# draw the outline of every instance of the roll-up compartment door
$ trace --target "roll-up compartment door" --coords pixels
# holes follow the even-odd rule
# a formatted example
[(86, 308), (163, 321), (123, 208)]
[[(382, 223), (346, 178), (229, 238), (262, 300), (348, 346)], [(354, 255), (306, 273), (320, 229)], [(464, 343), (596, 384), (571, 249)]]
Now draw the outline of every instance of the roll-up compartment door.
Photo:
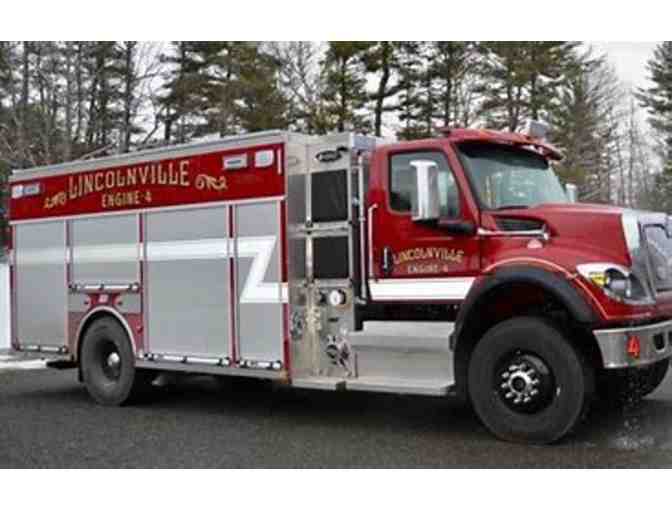
[(231, 279), (230, 272), (232, 248), (228, 227), (229, 222), (228, 207), (213, 207), (199, 209), (151, 213), (146, 216), (147, 259), (148, 270), (146, 274), (149, 351), (153, 353), (186, 355), (220, 358), (229, 357), (231, 348), (230, 320), (231, 304)]
[(280, 202), (268, 202), (260, 204), (240, 205), (235, 207), (237, 285), (238, 305), (238, 326), (239, 358), (244, 360), (263, 361), (278, 361), (283, 359), (283, 303), (287, 302), (287, 287), (281, 281), (281, 247)]
[(73, 283), (82, 284), (127, 284), (139, 282), (139, 262), (140, 258), (138, 214), (72, 220), (71, 225), (71, 235), (73, 271), (72, 277)]
[(66, 245), (65, 224), (61, 220), (39, 224), (16, 225), (15, 249), (16, 257), (16, 337), (21, 345), (61, 347), (66, 345), (66, 319), (67, 293), (66, 270)]

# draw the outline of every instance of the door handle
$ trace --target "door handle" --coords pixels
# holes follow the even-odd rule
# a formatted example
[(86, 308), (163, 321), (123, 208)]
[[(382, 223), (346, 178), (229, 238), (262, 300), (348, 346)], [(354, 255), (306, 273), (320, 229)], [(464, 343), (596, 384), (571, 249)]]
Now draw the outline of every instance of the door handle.
[(378, 204), (373, 204), (367, 209), (368, 237), (368, 258), (369, 278), (374, 278), (373, 263), (373, 232), (374, 234), (373, 225), (373, 215), (376, 208), (377, 210)]
[(393, 265), (392, 249), (388, 246), (385, 246), (383, 250), (382, 263), (382, 270), (383, 276), (388, 276), (392, 273)]

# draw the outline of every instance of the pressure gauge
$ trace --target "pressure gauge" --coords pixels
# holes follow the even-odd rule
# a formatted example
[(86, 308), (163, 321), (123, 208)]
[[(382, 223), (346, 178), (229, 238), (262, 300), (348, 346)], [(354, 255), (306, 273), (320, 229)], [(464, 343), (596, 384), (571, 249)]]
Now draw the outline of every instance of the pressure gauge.
[(342, 290), (336, 289), (330, 291), (328, 295), (328, 304), (335, 307), (339, 306), (343, 306), (345, 303), (346, 305), (347, 297), (346, 293)]

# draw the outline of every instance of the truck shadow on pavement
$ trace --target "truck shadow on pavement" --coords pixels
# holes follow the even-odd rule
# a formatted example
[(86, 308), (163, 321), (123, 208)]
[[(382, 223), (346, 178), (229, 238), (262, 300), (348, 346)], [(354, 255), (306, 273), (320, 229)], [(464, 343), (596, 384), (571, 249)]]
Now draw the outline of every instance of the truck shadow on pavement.
[[(183, 437), (186, 431), (202, 430), (202, 435), (221, 434), (250, 448), (287, 446), (300, 460), (290, 465), (327, 465), (325, 458), (335, 455), (334, 465), (378, 466), (382, 461), (375, 455), (385, 455), (385, 461), (397, 466), (411, 465), (436, 466), (599, 466), (672, 465), (672, 402), (666, 398), (653, 396), (634, 409), (608, 409), (598, 404), (577, 431), (557, 445), (548, 448), (504, 443), (494, 438), (481, 424), (469, 406), (440, 398), (362, 393), (336, 393), (283, 387), (263, 381), (192, 376), (176, 378), (162, 387), (157, 387), (140, 403), (120, 409), (99, 407), (93, 403), (82, 385), (69, 381), (51, 388), (35, 387), (14, 396), (26, 407), (33, 399), (36, 405), (52, 407), (92, 423), (101, 423), (120, 434), (126, 429), (146, 427), (149, 422), (158, 438)], [(273, 465), (281, 460), (264, 460), (263, 465)], [(198, 444), (199, 436), (187, 439)]]
[[(356, 392), (332, 392), (281, 387), (266, 381), (243, 379), (218, 379), (194, 377), (181, 379), (176, 383), (156, 390), (151, 397), (156, 405), (179, 405), (202, 411), (204, 407), (230, 412), (256, 414), (261, 412), (306, 425), (311, 425), (328, 423), (336, 427), (356, 426), (362, 424), (379, 429), (394, 429), (406, 433), (434, 433), (464, 439), (492, 439), (486, 428), (482, 425), (469, 405), (442, 398)], [(579, 427), (557, 446), (607, 447), (625, 451), (652, 448), (669, 450), (672, 457), (672, 401), (654, 397), (646, 399), (637, 405), (614, 408), (599, 402), (594, 403), (591, 410)]]
[[(264, 414), (306, 426), (328, 423), (335, 427), (355, 427), (362, 424), (381, 430), (395, 429), (404, 433), (434, 433), (464, 439), (492, 439), (486, 428), (481, 424), (470, 406), (450, 399), (360, 392), (332, 392), (284, 387), (261, 380), (228, 378), (192, 377), (179, 378), (168, 386), (155, 388), (143, 405), (178, 407), (187, 411), (241, 413), (251, 415)], [(636, 405), (614, 408), (596, 401), (590, 412), (575, 432), (559, 443), (560, 446), (608, 447), (623, 450), (636, 450), (650, 448), (672, 450), (672, 401), (653, 396)]]

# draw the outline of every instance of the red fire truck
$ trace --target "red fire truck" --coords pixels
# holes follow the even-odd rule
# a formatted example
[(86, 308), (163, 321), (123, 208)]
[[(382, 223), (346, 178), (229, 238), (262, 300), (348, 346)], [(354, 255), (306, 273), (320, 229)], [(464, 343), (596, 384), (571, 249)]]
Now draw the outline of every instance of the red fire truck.
[(119, 405), (131, 400), (161, 372), (174, 371), (273, 379), (299, 388), (452, 396), (470, 401), (483, 423), (500, 439), (547, 444), (566, 435), (580, 420), (594, 397), (646, 395), (659, 385), (667, 371), (672, 348), (672, 227), (667, 215), (570, 202), (551, 166), (561, 153), (537, 136), (455, 128), (433, 139), (396, 143), (348, 133), (319, 136), (266, 132), (13, 172), (10, 184), (10, 233), (12, 349), (48, 353), (53, 367), (76, 368), (90, 395), (100, 404)]

